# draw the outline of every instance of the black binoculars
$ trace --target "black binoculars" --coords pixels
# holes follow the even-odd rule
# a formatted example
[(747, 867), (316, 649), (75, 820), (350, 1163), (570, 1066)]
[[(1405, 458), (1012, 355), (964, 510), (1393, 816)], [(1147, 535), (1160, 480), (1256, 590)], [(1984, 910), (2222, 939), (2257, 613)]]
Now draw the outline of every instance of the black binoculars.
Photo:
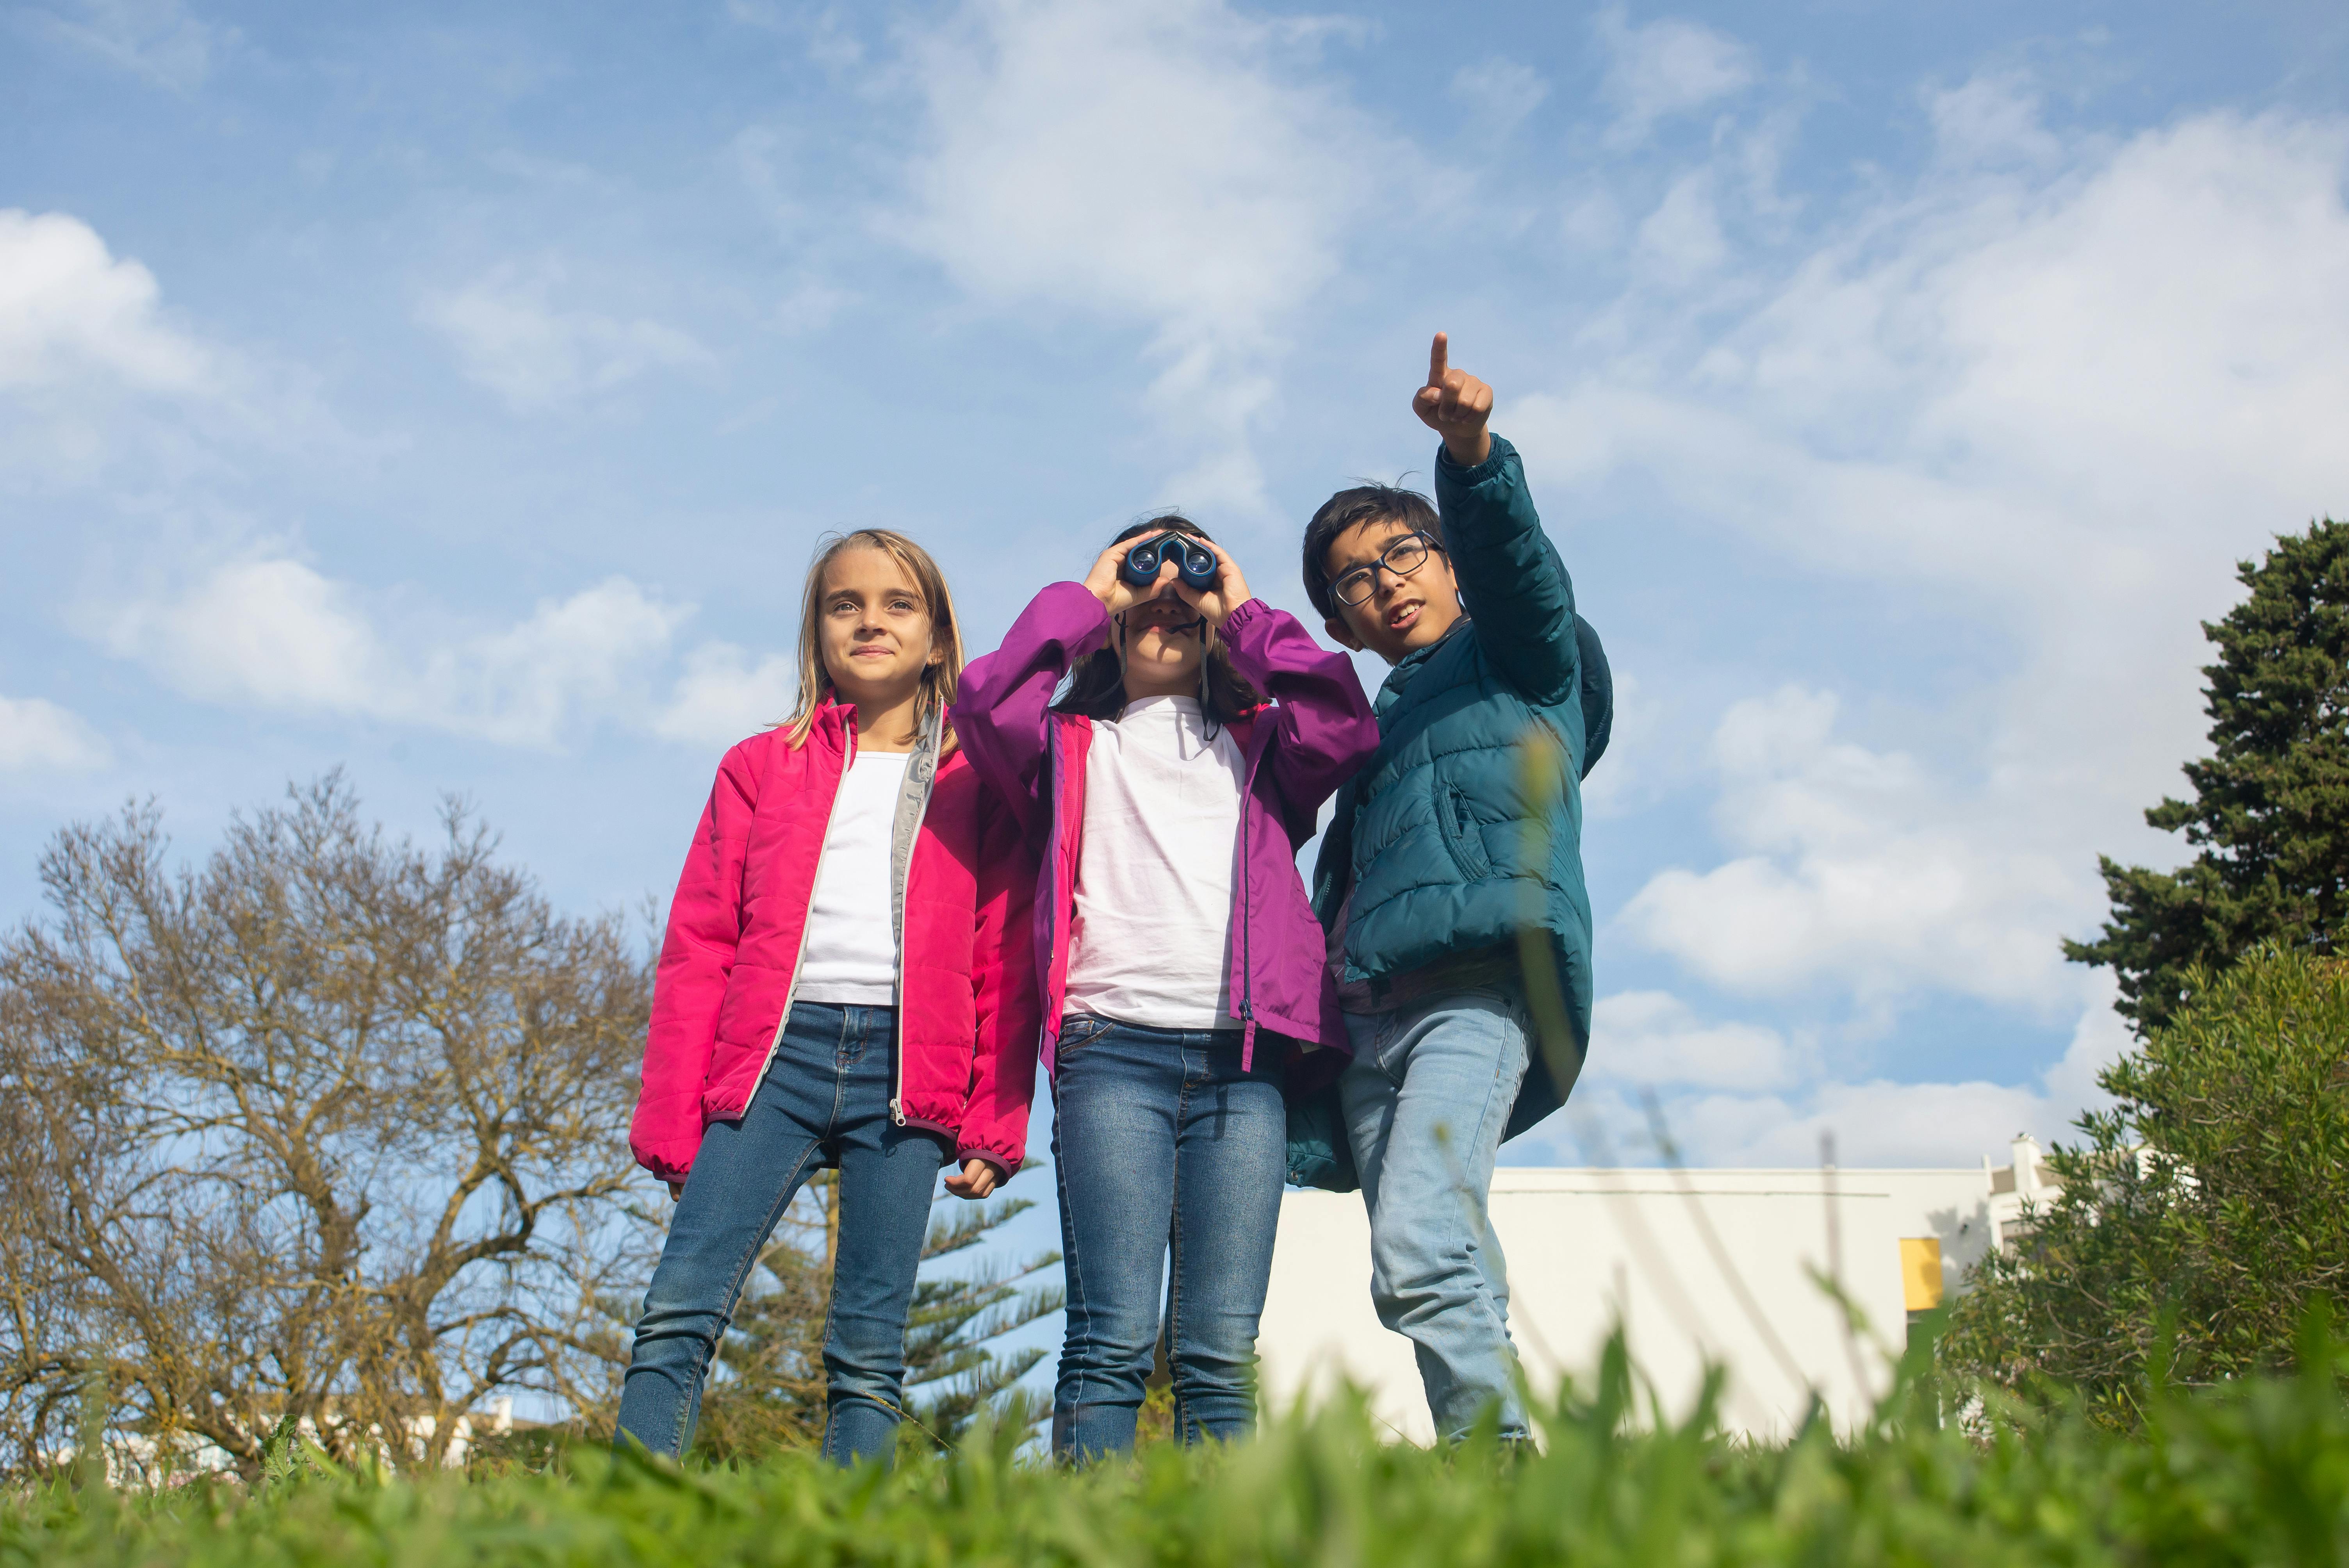
[(1216, 553), (1198, 539), (1172, 531), (1134, 544), (1125, 554), (1119, 575), (1131, 585), (1146, 586), (1157, 581), (1163, 562), (1170, 559), (1175, 562), (1180, 581), (1195, 591), (1204, 591), (1215, 582), (1220, 567)]

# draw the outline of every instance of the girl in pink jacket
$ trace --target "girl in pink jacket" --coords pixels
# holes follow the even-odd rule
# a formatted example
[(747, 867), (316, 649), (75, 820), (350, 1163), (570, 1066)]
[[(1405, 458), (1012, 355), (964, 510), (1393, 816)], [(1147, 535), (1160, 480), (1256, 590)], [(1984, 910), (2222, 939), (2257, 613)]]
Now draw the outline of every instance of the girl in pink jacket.
[(690, 1443), (707, 1370), (754, 1260), (812, 1170), (839, 1170), (839, 1229), (824, 1354), (828, 1381), (824, 1456), (888, 1461), (902, 1408), (905, 1325), (939, 1168), (957, 1196), (981, 1200), (1021, 1167), (1040, 1024), (1029, 913), (1037, 871), (1016, 823), (956, 748), (946, 720), (962, 667), (961, 645), (944, 575), (918, 544), (888, 530), (861, 530), (832, 541), (812, 565), (804, 594), (798, 710), (782, 725), (737, 744), (723, 759), (681, 874), (667, 925), (631, 1143), (639, 1161), (667, 1182), (678, 1205), (640, 1317), (617, 1419), (620, 1433), (672, 1458)]

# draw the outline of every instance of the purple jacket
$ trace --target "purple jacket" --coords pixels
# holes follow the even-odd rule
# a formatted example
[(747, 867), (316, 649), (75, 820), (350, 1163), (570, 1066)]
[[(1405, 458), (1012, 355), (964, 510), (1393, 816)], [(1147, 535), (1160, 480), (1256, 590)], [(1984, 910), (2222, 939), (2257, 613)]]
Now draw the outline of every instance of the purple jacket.
[[(1316, 831), (1319, 807), (1376, 750), (1379, 728), (1349, 658), (1320, 648), (1292, 615), (1253, 599), (1230, 612), (1220, 634), (1235, 670), (1271, 701), (1229, 727), (1246, 758), (1234, 901), (1230, 993), (1244, 1026), (1243, 1064), (1251, 1061), (1256, 1026), (1343, 1050), (1350, 1047), (1326, 956), (1326, 937), (1311, 909), (1294, 857)], [(1044, 587), (1014, 624), (1000, 648), (968, 664), (950, 716), (963, 751), (1021, 822), (1041, 859), (1034, 913), (1039, 975), (1043, 976), (1041, 1060), (1052, 1070), (1066, 985), (1073, 894), (1080, 855), (1091, 719), (1049, 709), (1055, 690), (1075, 663), (1105, 645), (1112, 624), (1101, 601), (1081, 583), (1070, 582)]]

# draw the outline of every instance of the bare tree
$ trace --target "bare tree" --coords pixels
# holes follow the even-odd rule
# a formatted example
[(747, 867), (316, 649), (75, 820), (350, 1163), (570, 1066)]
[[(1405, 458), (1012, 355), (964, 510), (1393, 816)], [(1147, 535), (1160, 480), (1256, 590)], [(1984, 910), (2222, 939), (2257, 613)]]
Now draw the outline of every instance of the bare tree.
[(575, 1408), (604, 1405), (626, 1349), (615, 1307), (641, 1287), (647, 1235), (625, 1136), (650, 992), (649, 945), (620, 918), (560, 919), (526, 872), (498, 862), (491, 835), (452, 802), (439, 842), (424, 849), (367, 826), (338, 773), (233, 823), (201, 871), (168, 868), (160, 813), (150, 805), (57, 833), (40, 863), (50, 913), (0, 937), (0, 1453), (16, 1469), (67, 1446), (84, 1394), (105, 1400), (108, 1428), (162, 1461), (209, 1444), (252, 1471), (272, 1430), (292, 1419), (336, 1454), (440, 1463), (460, 1417), (496, 1390), (538, 1390)]

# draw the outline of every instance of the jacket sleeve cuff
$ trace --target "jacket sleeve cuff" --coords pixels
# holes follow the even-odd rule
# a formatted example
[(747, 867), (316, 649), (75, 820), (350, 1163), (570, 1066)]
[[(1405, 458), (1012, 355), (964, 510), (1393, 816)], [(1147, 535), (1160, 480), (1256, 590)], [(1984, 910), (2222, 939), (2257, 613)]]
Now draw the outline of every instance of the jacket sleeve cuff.
[(657, 1178), (665, 1181), (682, 1181), (686, 1180), (698, 1151), (698, 1146), (671, 1145), (657, 1148), (640, 1148), (636, 1150), (637, 1163)]
[(1229, 612), (1218, 634), (1237, 673), (1260, 687), (1269, 673), (1269, 663), (1265, 655), (1265, 645), (1278, 631), (1277, 622), (1284, 617), (1284, 613), (1258, 599), (1253, 598)]
[(1441, 480), (1465, 488), (1474, 488), (1499, 474), (1507, 459), (1515, 455), (1514, 446), (1498, 434), (1489, 434), (1491, 449), (1485, 460), (1473, 467), (1464, 467), (1452, 459), (1447, 449), (1439, 443), (1436, 459), (1436, 470)]
[(975, 1159), (983, 1161), (996, 1171), (998, 1187), (1007, 1182), (1018, 1172), (1019, 1161), (1008, 1160), (1002, 1155), (988, 1149), (967, 1147), (957, 1150), (957, 1164)]
[(1082, 629), (1067, 641), (1072, 661), (1107, 645), (1112, 627), (1112, 618), (1102, 601), (1081, 582), (1067, 581), (1048, 585), (1036, 595), (1039, 604), (1050, 597), (1054, 614), (1066, 614), (1071, 622), (1080, 624)]

